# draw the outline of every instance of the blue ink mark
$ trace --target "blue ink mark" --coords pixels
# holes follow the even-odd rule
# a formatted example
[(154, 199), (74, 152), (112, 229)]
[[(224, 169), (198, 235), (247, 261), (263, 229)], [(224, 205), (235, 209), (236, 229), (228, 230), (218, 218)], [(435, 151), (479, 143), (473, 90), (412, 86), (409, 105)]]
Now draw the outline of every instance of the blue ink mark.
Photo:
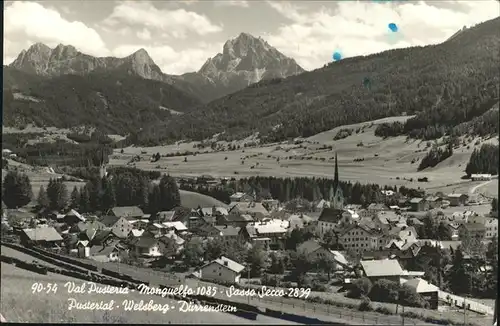
[(334, 52), (332, 57), (334, 61), (338, 61), (342, 59), (342, 56), (340, 52), (338, 51), (336, 51)]
[(388, 23), (388, 28), (393, 32), (397, 32), (398, 30), (398, 26), (394, 23), (390, 23), (389, 25)]

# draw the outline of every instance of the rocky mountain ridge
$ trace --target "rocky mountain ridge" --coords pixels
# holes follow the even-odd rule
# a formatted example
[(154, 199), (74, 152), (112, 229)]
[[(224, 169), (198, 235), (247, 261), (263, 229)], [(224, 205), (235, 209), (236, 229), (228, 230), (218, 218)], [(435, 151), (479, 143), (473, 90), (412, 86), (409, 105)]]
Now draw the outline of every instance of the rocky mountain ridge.
[(54, 50), (42, 43), (36, 43), (27, 50), (23, 50), (9, 66), (25, 72), (42, 76), (59, 76), (67, 74), (84, 75), (94, 72), (119, 72), (143, 78), (165, 82), (203, 101), (207, 102), (242, 89), (263, 79), (282, 78), (305, 72), (294, 60), (287, 57), (263, 40), (242, 32), (239, 36), (226, 42), (223, 48), (223, 52), (207, 60), (199, 71), (184, 74), (180, 76), (165, 74), (144, 49), (140, 49), (132, 54), (123, 58), (109, 57), (96, 57), (82, 53), (73, 46), (59, 44)]

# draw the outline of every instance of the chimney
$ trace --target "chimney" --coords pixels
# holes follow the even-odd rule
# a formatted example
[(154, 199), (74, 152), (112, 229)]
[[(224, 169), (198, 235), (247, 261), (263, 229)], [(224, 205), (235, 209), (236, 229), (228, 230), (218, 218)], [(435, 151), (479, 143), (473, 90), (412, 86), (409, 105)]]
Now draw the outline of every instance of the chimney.
[(224, 266), (228, 266), (228, 261), (224, 261)]

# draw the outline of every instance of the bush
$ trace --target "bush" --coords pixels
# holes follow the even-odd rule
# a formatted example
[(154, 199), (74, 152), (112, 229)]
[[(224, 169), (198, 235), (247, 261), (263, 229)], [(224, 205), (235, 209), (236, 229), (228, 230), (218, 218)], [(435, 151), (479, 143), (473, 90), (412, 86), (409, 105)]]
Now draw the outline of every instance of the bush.
[(373, 309), (370, 299), (364, 296), (358, 308), (359, 311), (372, 311)]
[(364, 296), (367, 297), (369, 293), (370, 293), (372, 288), (372, 284), (370, 280), (367, 278), (363, 278), (356, 280), (352, 285), (351, 289), (347, 292), (347, 297), (356, 299), (360, 298)]
[(399, 288), (399, 284), (395, 282), (383, 279), (382, 279), (375, 282), (369, 293), (369, 299), (381, 302), (396, 303), (398, 299)]
[(376, 308), (375, 311), (379, 313), (386, 314), (384, 315), (389, 315), (393, 314), (391, 310), (386, 307), (382, 306), (380, 306)]

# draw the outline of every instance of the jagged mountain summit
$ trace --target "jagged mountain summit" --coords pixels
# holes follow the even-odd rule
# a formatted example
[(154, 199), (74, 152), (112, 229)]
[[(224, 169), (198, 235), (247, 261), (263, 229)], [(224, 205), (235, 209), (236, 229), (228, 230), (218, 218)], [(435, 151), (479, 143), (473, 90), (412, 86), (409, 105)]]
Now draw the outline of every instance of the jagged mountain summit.
[(223, 47), (223, 52), (218, 54), (214, 57), (208, 59), (198, 72), (185, 74), (180, 77), (191, 83), (196, 84), (207, 92), (206, 97), (213, 99), (235, 92), (262, 80), (276, 78), (284, 78), (304, 72), (305, 70), (296, 63), (294, 59), (288, 58), (261, 38), (257, 38), (247, 33), (241, 33), (239, 36), (226, 42)]
[(54, 50), (42, 43), (36, 43), (27, 50), (23, 50), (9, 66), (27, 73), (53, 77), (69, 74), (78, 75), (84, 75), (94, 72), (118, 72), (153, 80), (161, 81), (170, 84), (192, 96), (206, 102), (240, 90), (263, 79), (282, 78), (305, 72), (293, 59), (287, 57), (260, 38), (254, 37), (246, 33), (241, 33), (237, 38), (227, 41), (224, 46), (223, 51), (207, 61), (198, 72), (189, 73), (179, 76), (165, 74), (144, 49), (140, 49), (132, 54), (123, 58), (109, 57), (96, 57), (82, 53), (72, 46), (59, 44)]
[(16, 60), (8, 66), (25, 72), (45, 76), (59, 76), (67, 74), (85, 75), (95, 71), (102, 71), (119, 70), (147, 79), (165, 81), (165, 77), (161, 70), (154, 62), (145, 50), (141, 49), (130, 55), (124, 58), (108, 57), (95, 57), (82, 53), (72, 46), (59, 44), (56, 48), (52, 49), (46, 45), (41, 43), (36, 43), (27, 50), (23, 50), (16, 59)]

